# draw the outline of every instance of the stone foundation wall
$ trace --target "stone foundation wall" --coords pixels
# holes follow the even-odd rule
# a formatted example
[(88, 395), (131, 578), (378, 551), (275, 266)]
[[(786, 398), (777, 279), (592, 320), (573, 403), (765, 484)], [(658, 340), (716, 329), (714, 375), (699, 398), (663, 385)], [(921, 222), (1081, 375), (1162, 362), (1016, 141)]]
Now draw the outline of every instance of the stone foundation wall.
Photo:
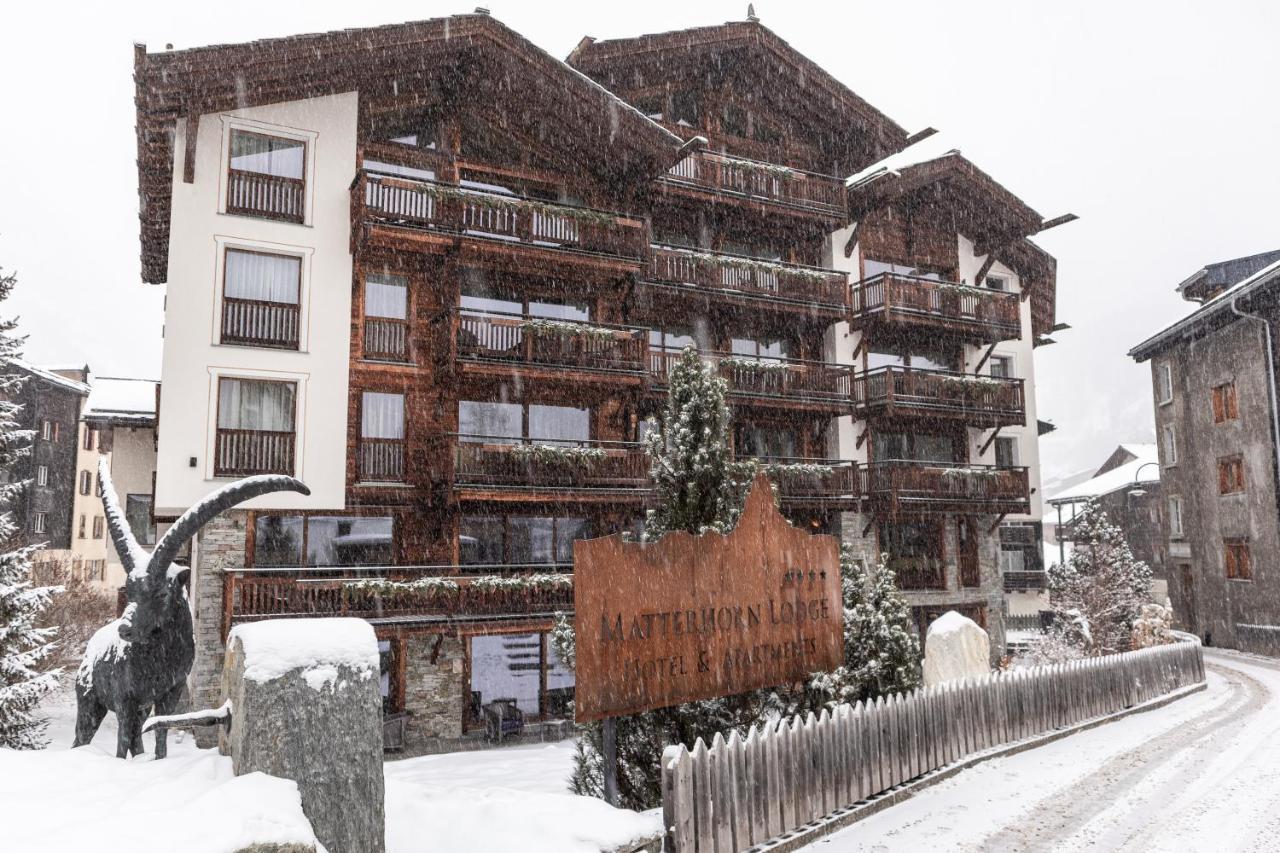
[[(216, 516), (199, 533), (195, 544), (191, 583), (195, 641), (195, 657), (189, 680), (189, 690), (193, 709), (216, 708), (221, 704), (221, 685), (225, 648), (222, 635), (223, 593), (224, 570), (228, 568), (242, 568), (245, 563), (247, 512), (240, 510), (232, 510)], [(196, 743), (202, 747), (217, 746), (217, 729), (196, 730)]]
[(407, 752), (425, 751), (435, 739), (459, 739), (463, 734), (464, 658), (463, 640), (448, 636), (427, 634), (407, 637), (405, 641), (405, 682), (404, 689), (405, 709), (409, 714), (405, 734)]

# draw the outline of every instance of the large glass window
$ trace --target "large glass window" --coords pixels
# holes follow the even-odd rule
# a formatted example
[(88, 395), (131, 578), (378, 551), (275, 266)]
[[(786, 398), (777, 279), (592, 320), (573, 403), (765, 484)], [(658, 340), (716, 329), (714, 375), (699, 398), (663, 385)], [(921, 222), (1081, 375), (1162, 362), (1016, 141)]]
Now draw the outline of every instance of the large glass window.
[(233, 130), (231, 134), (231, 151), (230, 164), (232, 169), (301, 180), (304, 176), (306, 143), (302, 141), (272, 136), (241, 130)]
[(405, 399), (402, 393), (363, 392), (362, 397), (362, 406), (361, 429), (363, 438), (403, 440), (405, 432)]
[(673, 352), (680, 352), (691, 346), (697, 348), (698, 344), (691, 330), (686, 328), (673, 327), (671, 328), (650, 330), (650, 345), (651, 349)]
[(302, 566), (304, 526), (303, 518), (299, 516), (267, 515), (260, 515), (255, 518), (254, 534), (253, 565), (261, 567)]
[(284, 382), (223, 378), (220, 382), (218, 408), (218, 429), (287, 432), (292, 432), (294, 427), (294, 403), (295, 387), (293, 383)]
[(485, 402), (477, 401), (459, 401), (459, 432), (465, 440), (475, 441), (501, 439), (517, 440), (523, 436), (523, 407), (516, 403)]
[(590, 410), (585, 408), (533, 404), (529, 406), (529, 417), (528, 438), (537, 441), (548, 441), (554, 443), (584, 441), (590, 439)]
[(403, 320), (407, 318), (408, 279), (404, 276), (379, 273), (369, 273), (365, 280), (365, 316)]
[(790, 348), (787, 341), (778, 339), (762, 339), (736, 338), (732, 338), (731, 351), (736, 356), (764, 360), (782, 360), (787, 358)]
[(955, 463), (963, 461), (956, 452), (956, 442), (951, 436), (923, 433), (883, 432), (873, 434), (874, 457), (876, 461), (901, 460), (928, 462)]
[(466, 515), (462, 517), (459, 530), (459, 563), (464, 565), (561, 564), (572, 564), (574, 541), (592, 537), (592, 526), (589, 519), (581, 517), (512, 516)]
[(254, 524), (253, 566), (258, 567), (287, 567), (316, 566), (329, 567), (375, 565), (391, 565), (394, 561), (394, 525), (392, 517), (376, 516), (297, 516), (266, 514), (256, 516)]
[(500, 565), (504, 563), (505, 555), (505, 526), (503, 517), (467, 515), (461, 518), (459, 530), (459, 563), (465, 565)]
[(510, 517), (510, 560), (514, 563), (550, 563), (555, 561), (555, 542), (554, 519), (549, 517)]
[(541, 672), (542, 668), (541, 639), (540, 634), (521, 634), (516, 635), (476, 636), (471, 638), (471, 687), (474, 703), (482, 707), (498, 699), (514, 699), (518, 708), (528, 715), (540, 714)]
[(735, 448), (739, 456), (764, 457), (797, 457), (799, 444), (795, 430), (787, 428), (754, 424), (740, 424), (735, 426)]
[(225, 257), (225, 273), (224, 294), (225, 298), (293, 304), (298, 304), (301, 269), (301, 259), (295, 256), (283, 255), (236, 249), (227, 249)]
[(868, 279), (883, 273), (893, 273), (901, 275), (906, 275), (935, 280), (941, 280), (941, 276), (937, 272), (932, 272), (908, 265), (869, 259), (864, 259), (863, 264), (864, 277)]

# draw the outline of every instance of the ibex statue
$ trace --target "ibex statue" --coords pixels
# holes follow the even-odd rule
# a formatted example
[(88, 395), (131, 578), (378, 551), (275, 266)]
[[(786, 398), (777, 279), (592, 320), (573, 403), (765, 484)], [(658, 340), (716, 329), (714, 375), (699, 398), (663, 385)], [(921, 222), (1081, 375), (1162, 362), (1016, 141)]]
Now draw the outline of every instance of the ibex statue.
[[(77, 714), (74, 748), (90, 743), (108, 710), (115, 713), (118, 721), (117, 756), (122, 758), (143, 753), (141, 726), (153, 707), (157, 716), (174, 712), (194, 659), (193, 621), (186, 590), (190, 569), (171, 564), (181, 547), (216, 515), (248, 499), (278, 491), (310, 492), (301, 481), (284, 475), (263, 475), (246, 478), (218, 489), (190, 509), (166, 532), (150, 555), (139, 546), (128, 525), (111, 481), (106, 458), (99, 462), (99, 477), (108, 531), (127, 574), (126, 587), (128, 603), (122, 617), (100, 628), (89, 641), (76, 678)], [(156, 733), (156, 759), (167, 755), (167, 732), (159, 728)]]

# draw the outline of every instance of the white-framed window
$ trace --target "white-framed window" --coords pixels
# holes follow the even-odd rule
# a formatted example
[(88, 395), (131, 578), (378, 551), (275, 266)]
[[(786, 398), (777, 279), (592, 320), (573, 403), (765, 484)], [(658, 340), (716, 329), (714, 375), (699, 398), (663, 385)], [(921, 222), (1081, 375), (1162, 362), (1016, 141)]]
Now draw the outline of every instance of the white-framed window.
[(56, 421), (44, 420), (42, 424), (41, 435), (42, 439), (46, 441), (54, 442), (58, 441), (59, 435), (59, 425)]
[(37, 486), (48, 486), (48, 475), (49, 473), (47, 465), (39, 465), (37, 471), (36, 482)]
[(223, 279), (222, 320), (220, 334), (222, 343), (295, 350), (299, 348), (303, 258), (295, 255), (227, 247), (223, 261)]
[(32, 532), (39, 534), (47, 533), (48, 512), (36, 512), (33, 517), (32, 524)]
[(1172, 402), (1173, 398), (1173, 390), (1172, 367), (1168, 362), (1156, 365), (1157, 389), (1157, 402), (1162, 405)]
[(1178, 457), (1176, 435), (1176, 429), (1174, 424), (1166, 424), (1161, 428), (1161, 433), (1164, 467), (1170, 467), (1178, 464)]
[(1184, 534), (1182, 511), (1182, 497), (1175, 495), (1168, 496), (1168, 509), (1170, 525), (1170, 534), (1171, 538), (1181, 538)]
[(990, 289), (1001, 291), (1009, 291), (1009, 281), (1005, 276), (993, 275), (988, 275), (985, 279), (985, 286)]
[(1000, 467), (1014, 467), (1018, 465), (1017, 441), (1016, 437), (998, 436), (994, 444), (995, 456), (995, 464)]
[(1013, 371), (1013, 365), (1014, 361), (1012, 356), (1004, 355), (997, 355), (991, 357), (989, 361), (989, 375), (996, 378), (1012, 378), (1014, 374)]
[(316, 133), (223, 115), (223, 135), (221, 181), (219, 213), (307, 225), (311, 224)]

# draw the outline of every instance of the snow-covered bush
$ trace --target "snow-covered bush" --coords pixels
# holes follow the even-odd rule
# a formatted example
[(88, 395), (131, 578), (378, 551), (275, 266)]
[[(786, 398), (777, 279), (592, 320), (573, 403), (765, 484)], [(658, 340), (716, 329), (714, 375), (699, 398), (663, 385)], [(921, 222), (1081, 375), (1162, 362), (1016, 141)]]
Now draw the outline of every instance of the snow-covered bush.
[(1149, 603), (1142, 606), (1141, 614), (1134, 624), (1131, 639), (1131, 646), (1136, 649), (1176, 642), (1172, 630), (1172, 613), (1169, 608), (1159, 604)]

